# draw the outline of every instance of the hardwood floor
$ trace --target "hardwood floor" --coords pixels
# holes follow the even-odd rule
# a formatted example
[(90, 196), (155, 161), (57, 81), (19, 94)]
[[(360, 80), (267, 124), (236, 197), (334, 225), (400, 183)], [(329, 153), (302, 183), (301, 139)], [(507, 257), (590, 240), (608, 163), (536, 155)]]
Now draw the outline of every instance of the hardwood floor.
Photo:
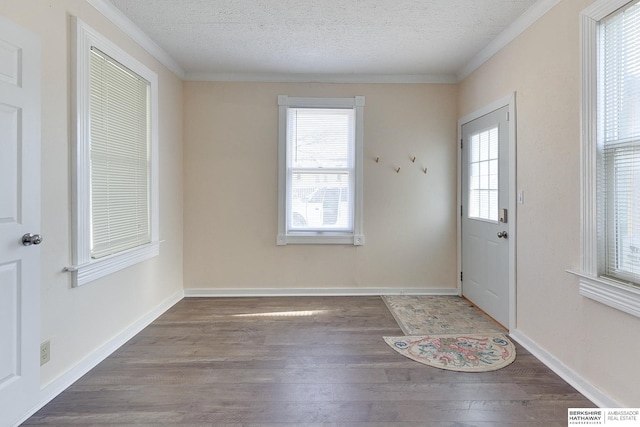
[(384, 335), (403, 335), (380, 297), (273, 297), (262, 298), (184, 299), (29, 419), (22, 425), (71, 426), (127, 425), (144, 426), (262, 426), (434, 426), (512, 426), (543, 427), (566, 426), (568, 407), (591, 407), (595, 406), (517, 344), (518, 357), (514, 363), (499, 371), (484, 373), (462, 373), (439, 370), (404, 358), (386, 345), (382, 339)]

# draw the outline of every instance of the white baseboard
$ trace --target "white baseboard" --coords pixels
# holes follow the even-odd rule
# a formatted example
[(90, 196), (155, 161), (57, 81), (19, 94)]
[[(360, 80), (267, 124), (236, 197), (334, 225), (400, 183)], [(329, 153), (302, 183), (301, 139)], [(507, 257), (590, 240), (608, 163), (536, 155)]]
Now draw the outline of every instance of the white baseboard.
[(599, 407), (602, 408), (619, 408), (624, 406), (604, 393), (577, 373), (565, 365), (559, 360), (527, 336), (517, 329), (515, 331), (511, 331), (509, 335), (554, 372), (569, 384)]
[(283, 288), (222, 288), (218, 289), (214, 288), (185, 289), (185, 297), (259, 297), (282, 296), (371, 296), (394, 295), (458, 295), (458, 288), (411, 288), (375, 287), (373, 288), (293, 288), (289, 289)]
[(39, 403), (33, 408), (19, 421), (18, 425), (26, 420), (62, 392), (105, 359), (179, 301), (184, 298), (184, 292), (180, 290), (155, 307), (155, 308), (115, 337), (101, 346), (86, 357), (76, 365), (41, 389)]

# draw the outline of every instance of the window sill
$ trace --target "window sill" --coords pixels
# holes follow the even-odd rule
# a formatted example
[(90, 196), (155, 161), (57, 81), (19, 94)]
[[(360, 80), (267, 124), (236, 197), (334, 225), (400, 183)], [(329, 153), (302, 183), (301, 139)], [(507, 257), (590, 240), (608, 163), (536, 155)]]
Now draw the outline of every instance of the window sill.
[(585, 273), (578, 272), (567, 270), (567, 272), (575, 275), (580, 278), (580, 294), (586, 297), (637, 317), (640, 317), (640, 289), (622, 284), (600, 277), (594, 277)]
[(96, 260), (93, 260), (88, 263), (66, 267), (65, 270), (72, 273), (72, 283), (73, 287), (78, 287), (138, 263), (159, 255), (159, 248), (161, 241), (157, 241), (116, 254)]
[(277, 240), (277, 246), (283, 246), (289, 244), (325, 244), (348, 245), (360, 246), (364, 244), (364, 235), (359, 235), (355, 236), (351, 234), (348, 235), (336, 233), (331, 234), (327, 233), (318, 233), (316, 234), (300, 234), (278, 235)]

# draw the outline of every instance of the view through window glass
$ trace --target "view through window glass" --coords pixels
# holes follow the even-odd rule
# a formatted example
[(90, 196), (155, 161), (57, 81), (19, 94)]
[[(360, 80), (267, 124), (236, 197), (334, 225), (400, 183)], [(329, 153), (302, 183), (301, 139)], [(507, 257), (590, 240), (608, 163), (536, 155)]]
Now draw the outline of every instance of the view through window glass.
[(289, 108), (287, 115), (287, 158), (288, 200), (288, 229), (296, 231), (347, 231), (353, 229), (354, 142), (355, 138), (354, 122), (355, 114), (354, 109), (328, 108)]

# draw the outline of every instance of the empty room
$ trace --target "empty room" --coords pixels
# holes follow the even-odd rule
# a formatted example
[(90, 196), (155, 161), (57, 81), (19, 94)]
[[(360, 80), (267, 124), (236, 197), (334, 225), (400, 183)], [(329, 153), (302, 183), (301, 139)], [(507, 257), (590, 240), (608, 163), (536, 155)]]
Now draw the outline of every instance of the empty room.
[(623, 408), (640, 423), (640, 370), (635, 363), (640, 341), (640, 0), (271, 0), (0, 0), (0, 426), (34, 425), (317, 426), (558, 426), (607, 418), (606, 408)]

